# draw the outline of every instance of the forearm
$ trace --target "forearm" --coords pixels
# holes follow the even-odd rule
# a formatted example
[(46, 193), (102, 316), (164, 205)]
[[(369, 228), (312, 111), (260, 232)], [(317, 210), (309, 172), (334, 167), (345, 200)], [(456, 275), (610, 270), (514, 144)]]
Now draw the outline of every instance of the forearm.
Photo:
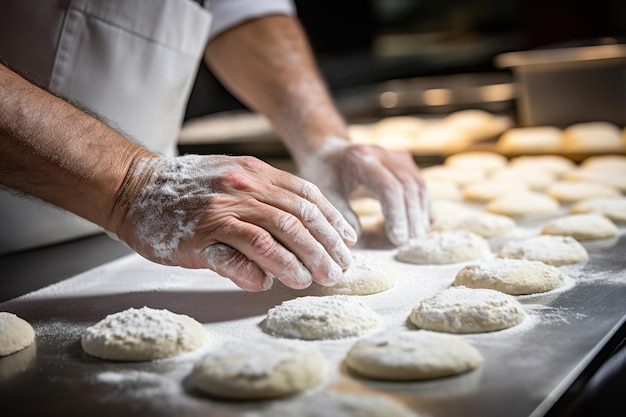
[(225, 32), (211, 41), (206, 49), (205, 58), (208, 64), (224, 84), (245, 104), (268, 117), (298, 163), (321, 147), (329, 137), (347, 138), (345, 123), (335, 107), (325, 84), (320, 76), (305, 36), (297, 20), (288, 16), (269, 16), (260, 19), (252, 20)]
[(0, 64), (0, 184), (13, 189), (36, 197), (81, 216), (111, 231), (115, 230), (123, 215), (119, 209), (120, 192), (133, 161), (141, 155), (150, 156), (144, 149), (130, 142), (101, 122), (62, 100), (33, 85)]

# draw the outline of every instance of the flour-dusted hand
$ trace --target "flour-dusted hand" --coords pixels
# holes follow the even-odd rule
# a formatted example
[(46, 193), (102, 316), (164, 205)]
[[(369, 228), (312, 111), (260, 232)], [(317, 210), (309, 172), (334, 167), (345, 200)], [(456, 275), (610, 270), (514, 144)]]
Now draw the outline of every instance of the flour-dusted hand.
[(252, 291), (270, 289), (273, 275), (290, 287), (298, 289), (308, 287), (313, 280), (323, 285), (334, 285), (351, 263), (351, 254), (347, 246), (355, 242), (356, 234), (340, 213), (323, 196), (316, 186), (289, 173), (276, 169), (254, 157), (205, 156), (188, 155), (172, 158), (140, 158), (134, 163), (120, 192), (116, 207), (123, 215), (115, 232), (118, 237), (143, 256), (159, 263), (190, 268), (209, 268), (230, 279), (242, 288)]
[(433, 219), (430, 201), (424, 180), (410, 153), (389, 150), (375, 145), (356, 144), (336, 138), (329, 138), (316, 155), (306, 160), (301, 167), (301, 175), (319, 186), (332, 203), (339, 209), (353, 226), (359, 230), (358, 218), (350, 208), (348, 201), (349, 196), (360, 187), (366, 187), (381, 203), (385, 219), (385, 230), (390, 241), (399, 246), (410, 239), (425, 235)]

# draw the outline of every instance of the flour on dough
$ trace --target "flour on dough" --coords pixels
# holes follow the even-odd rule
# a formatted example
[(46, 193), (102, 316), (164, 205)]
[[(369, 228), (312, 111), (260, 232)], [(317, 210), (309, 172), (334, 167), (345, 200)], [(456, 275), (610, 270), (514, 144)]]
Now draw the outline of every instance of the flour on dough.
[(528, 191), (520, 193), (510, 193), (496, 198), (485, 205), (485, 210), (491, 213), (505, 215), (513, 217), (518, 217), (544, 215), (557, 213), (560, 208), (560, 204), (556, 199), (539, 192)]
[(401, 402), (389, 396), (369, 393), (364, 394), (346, 393), (329, 391), (313, 396), (306, 396), (284, 401), (274, 402), (264, 409), (251, 411), (242, 415), (244, 417), (383, 417), (419, 417)]
[(569, 209), (570, 214), (596, 213), (601, 214), (608, 218), (615, 223), (626, 223), (626, 197), (610, 198), (593, 198), (581, 200), (573, 204)]
[(33, 328), (30, 323), (14, 314), (7, 312), (0, 312), (0, 357), (6, 356), (19, 351), (31, 345), (35, 339), (35, 333)]
[(285, 301), (279, 305), (270, 309), (262, 325), (263, 330), (267, 333), (276, 336), (294, 339), (313, 340), (336, 339), (358, 336), (379, 326), (380, 322), (379, 315), (359, 299), (352, 296), (340, 295), (320, 296), (305, 296)]
[(570, 236), (578, 240), (596, 239), (612, 237), (616, 236), (620, 231), (613, 222), (603, 215), (595, 213), (587, 213), (585, 214), (572, 214), (552, 219), (544, 223), (541, 233), (549, 235), (559, 235)]
[(476, 260), (491, 254), (488, 242), (482, 237), (474, 233), (469, 232), (465, 230), (446, 230), (444, 231), (432, 231), (421, 237), (411, 240), (405, 245), (398, 247), (396, 255), (396, 259), (403, 262), (418, 264), (448, 264), (464, 262)]
[(513, 296), (491, 289), (475, 289), (462, 286), (452, 286), (418, 303), (412, 310), (409, 317), (411, 323), (421, 329), (452, 333), (480, 333), (500, 330), (512, 327), (522, 322), (525, 318), (526, 314), (522, 306)]
[(534, 261), (540, 261), (550, 265), (558, 266), (586, 262), (589, 258), (588, 252), (577, 240), (570, 236), (550, 235), (540, 235), (518, 240), (512, 240), (505, 242), (497, 254), (497, 258), (524, 259)]
[(397, 381), (424, 380), (444, 377), (464, 373), (477, 367), (483, 363), (483, 358), (479, 351), (460, 336), (440, 333), (424, 330), (406, 332), (388, 333), (382, 333), (359, 340), (353, 344), (346, 356), (346, 363), (348, 368), (363, 376), (374, 379)]
[(555, 267), (539, 261), (533, 261), (521, 259), (512, 259), (496, 258), (483, 261), (463, 267), (456, 275), (453, 285), (471, 288), (487, 288), (513, 295), (522, 295), (546, 292), (554, 289), (562, 284), (564, 278), (562, 272)]
[(465, 230), (476, 234), (484, 238), (500, 237), (511, 234), (516, 229), (516, 224), (514, 220), (507, 216), (500, 215), (482, 212), (477, 213), (469, 213), (456, 217), (446, 217), (436, 220), (430, 228), (435, 231), (454, 230)]
[(204, 346), (207, 340), (207, 335), (201, 324), (191, 317), (181, 314), (177, 314), (165, 309), (155, 309), (147, 307), (137, 309), (133, 308), (109, 315), (83, 332), (81, 341), (83, 349), (88, 354), (99, 358), (118, 361), (146, 361), (172, 357), (199, 349)]
[(311, 285), (310, 289), (314, 294), (329, 295), (337, 294), (354, 295), (365, 295), (383, 292), (392, 288), (398, 280), (398, 272), (393, 264), (378, 257), (361, 253), (352, 252), (352, 264), (345, 273), (339, 283), (333, 286), (324, 286), (314, 283)]
[(326, 365), (324, 357), (319, 349), (301, 342), (289, 341), (260, 341), (238, 340), (228, 342), (207, 354), (195, 364), (190, 376), (192, 383), (201, 391), (212, 396), (223, 398), (246, 400), (273, 398), (296, 393), (320, 384), (326, 376)]

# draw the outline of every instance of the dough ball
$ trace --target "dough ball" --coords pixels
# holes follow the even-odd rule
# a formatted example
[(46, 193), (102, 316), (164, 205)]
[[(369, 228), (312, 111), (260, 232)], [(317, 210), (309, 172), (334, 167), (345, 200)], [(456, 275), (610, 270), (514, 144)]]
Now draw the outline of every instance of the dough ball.
[(577, 202), (572, 205), (569, 210), (570, 214), (595, 213), (601, 214), (616, 223), (626, 223), (626, 197), (605, 198), (601, 197), (597, 197), (595, 198), (585, 199)]
[(35, 339), (35, 333), (33, 328), (30, 323), (14, 314), (7, 312), (0, 312), (0, 357), (9, 355), (19, 351), (31, 345)]
[(563, 145), (563, 131), (557, 127), (551, 126), (537, 126), (535, 127), (521, 127), (508, 129), (498, 138), (497, 147), (500, 152), (509, 153), (542, 152), (546, 153), (559, 151)]
[(437, 220), (445, 219), (451, 217), (460, 216), (464, 216), (472, 211), (465, 205), (455, 201), (445, 200), (433, 200), (432, 203), (432, 208)]
[(441, 123), (434, 123), (426, 125), (411, 148), (412, 150), (420, 152), (429, 152), (440, 153), (457, 152), (467, 147), (471, 140), (469, 136), (459, 128)]
[(622, 195), (619, 190), (612, 186), (596, 182), (591, 182), (583, 181), (579, 182), (559, 181), (549, 186), (545, 191), (547, 195), (552, 197), (560, 202), (569, 203), (593, 197), (618, 197)]
[(566, 127), (563, 132), (564, 136), (563, 140), (565, 149), (569, 151), (578, 152), (589, 152), (612, 151), (624, 149), (621, 138), (621, 130), (615, 125), (611, 123), (602, 121), (590, 122), (579, 123)]
[(246, 413), (244, 417), (382, 417), (418, 417), (402, 403), (387, 396), (369, 393), (365, 394), (360, 394), (329, 392), (325, 392), (319, 395), (299, 398), (289, 401), (282, 401), (274, 403), (264, 410), (256, 410), (250, 413)]
[(626, 170), (621, 171), (611, 170), (590, 169), (590, 170), (579, 169), (571, 172), (563, 178), (567, 181), (577, 181), (603, 184), (607, 186), (612, 187), (622, 192), (626, 192)]
[(497, 117), (493, 114), (480, 109), (465, 109), (451, 113), (442, 120), (442, 123), (452, 126), (466, 133), (472, 141), (476, 141), (489, 138), (500, 133), (510, 125), (510, 119), (505, 119)]
[(463, 198), (468, 201), (487, 202), (504, 195), (514, 192), (525, 192), (529, 189), (526, 183), (519, 181), (488, 180), (477, 181), (469, 184), (464, 187), (462, 191)]
[(346, 363), (348, 368), (368, 378), (395, 381), (425, 380), (439, 378), (464, 373), (477, 367), (483, 363), (483, 357), (476, 348), (459, 336), (422, 330), (398, 333), (384, 333), (362, 339), (353, 344), (346, 356)]
[(487, 288), (513, 295), (522, 295), (546, 292), (558, 287), (563, 283), (563, 274), (555, 267), (539, 261), (533, 261), (521, 259), (510, 259), (496, 258), (465, 266), (457, 273), (453, 285), (471, 288)]
[(393, 287), (397, 281), (398, 277), (398, 272), (393, 264), (375, 256), (352, 252), (352, 263), (350, 267), (344, 274), (341, 281), (337, 284), (333, 286), (323, 286), (315, 283), (310, 287), (316, 292), (323, 295), (343, 294), (346, 295), (365, 295), (383, 292)]
[(480, 170), (488, 172), (505, 167), (507, 165), (508, 161), (506, 157), (500, 154), (494, 152), (480, 151), (467, 151), (448, 156), (444, 162), (444, 166), (455, 168)]
[(353, 210), (358, 216), (361, 227), (364, 232), (374, 232), (382, 230), (384, 223), (384, 216), (382, 207), (380, 202), (378, 199), (371, 197), (358, 197), (350, 200), (350, 205)]
[(480, 333), (500, 330), (512, 327), (522, 322), (525, 318), (526, 314), (522, 306), (513, 296), (491, 289), (477, 289), (460, 286), (453, 286), (431, 297), (424, 300), (412, 309), (409, 319), (418, 328), (442, 332), (455, 333)]
[(326, 364), (322, 353), (316, 347), (290, 341), (277, 342), (273, 341), (253, 341), (239, 340), (229, 342), (209, 353), (196, 363), (191, 373), (190, 378), (194, 385), (203, 392), (216, 397), (245, 400), (273, 398), (296, 393), (317, 385), (324, 380), (326, 372)]
[(338, 339), (360, 335), (379, 326), (380, 320), (379, 315), (359, 299), (351, 296), (343, 295), (320, 296), (306, 296), (288, 300), (269, 310), (263, 326), (264, 331), (275, 336), (294, 339), (313, 340)]
[(505, 194), (492, 200), (486, 204), (485, 209), (488, 212), (515, 217), (542, 215), (553, 214), (559, 210), (560, 206), (559, 202), (555, 199), (545, 194), (531, 191)]
[(450, 181), (462, 187), (470, 183), (485, 179), (487, 174), (484, 171), (465, 168), (454, 168), (441, 165), (437, 165), (428, 167), (421, 170), (423, 178), (426, 182), (439, 180), (440, 181)]
[(436, 220), (432, 226), (432, 230), (436, 231), (455, 230), (465, 230), (486, 238), (498, 237), (507, 235), (511, 233), (515, 230), (516, 224), (514, 220), (506, 216), (480, 212), (478, 213), (468, 213), (455, 217), (449, 217)]
[(509, 161), (509, 166), (514, 169), (521, 169), (534, 171), (537, 170), (546, 172), (553, 175), (554, 177), (559, 178), (576, 169), (576, 164), (571, 159), (558, 155), (527, 155), (514, 158)]
[(419, 117), (413, 116), (392, 116), (381, 119), (373, 125), (374, 133), (376, 136), (378, 144), (387, 148), (401, 150), (411, 149), (419, 137), (425, 126), (425, 121)]
[(573, 214), (560, 217), (547, 221), (540, 232), (547, 235), (559, 235), (570, 236), (578, 240), (596, 239), (612, 237), (616, 236), (619, 231), (616, 225), (610, 220), (601, 214), (593, 213), (588, 213), (584, 214)]
[(623, 172), (626, 168), (626, 156), (622, 155), (597, 155), (588, 157), (581, 162), (580, 168), (586, 170), (599, 170), (618, 171)]
[(84, 351), (90, 355), (103, 359), (119, 361), (146, 361), (173, 357), (188, 352), (194, 351), (204, 346), (207, 337), (204, 329), (201, 324), (191, 317), (166, 310), (144, 307), (139, 309), (132, 308), (109, 315), (94, 325), (86, 329), (82, 335), (82, 346)]
[(490, 254), (489, 244), (483, 237), (465, 230), (448, 230), (446, 231), (432, 231), (425, 235), (416, 239), (412, 239), (405, 245), (398, 247), (396, 255), (396, 259), (403, 262), (418, 264), (450, 264), (477, 260)]
[(444, 180), (433, 180), (425, 181), (430, 199), (433, 200), (453, 200), (457, 201), (462, 199), (462, 195), (460, 187), (456, 183), (452, 181)]
[(490, 181), (513, 182), (518, 182), (526, 185), (530, 189), (534, 191), (543, 191), (556, 180), (555, 175), (545, 170), (539, 169), (524, 168), (522, 167), (518, 168), (510, 167), (493, 172), (489, 179)]
[(519, 240), (512, 240), (505, 243), (497, 254), (498, 258), (524, 259), (532, 261), (540, 261), (547, 264), (556, 266), (586, 262), (589, 258), (588, 252), (577, 240), (570, 236), (550, 235), (541, 235)]

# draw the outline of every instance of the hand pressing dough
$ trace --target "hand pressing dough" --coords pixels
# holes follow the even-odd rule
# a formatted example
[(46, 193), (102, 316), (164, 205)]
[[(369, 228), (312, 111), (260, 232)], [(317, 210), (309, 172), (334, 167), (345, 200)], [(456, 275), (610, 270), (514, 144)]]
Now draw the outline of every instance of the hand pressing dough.
[(455, 217), (449, 217), (440, 219), (435, 221), (431, 228), (434, 231), (457, 230), (465, 230), (476, 234), (484, 238), (488, 238), (504, 236), (510, 234), (515, 230), (516, 224), (514, 220), (506, 216), (481, 212), (477, 213), (469, 213)]
[(488, 243), (483, 237), (465, 230), (448, 230), (444, 231), (432, 231), (421, 237), (410, 240), (408, 244), (398, 247), (396, 255), (396, 259), (403, 262), (418, 264), (448, 264), (464, 262), (480, 259), (490, 254), (490, 248)]
[(398, 273), (393, 264), (375, 256), (352, 252), (352, 264), (344, 274), (341, 281), (337, 284), (333, 286), (324, 286), (314, 283), (311, 286), (312, 291), (318, 294), (327, 295), (339, 294), (350, 295), (365, 295), (383, 292), (392, 288), (398, 280)]
[(612, 221), (618, 223), (626, 223), (626, 197), (619, 198), (593, 198), (581, 200), (573, 204), (569, 209), (570, 214), (597, 213), (603, 215)]
[(541, 233), (548, 235), (559, 235), (570, 236), (578, 240), (596, 239), (612, 237), (616, 236), (619, 232), (617, 226), (610, 220), (601, 214), (593, 213), (585, 214), (573, 214), (560, 217), (550, 220), (544, 224)]
[(239, 340), (226, 343), (216, 350), (210, 352), (195, 364), (190, 376), (191, 381), (201, 391), (212, 396), (229, 399), (248, 400), (274, 398), (296, 393), (317, 385), (324, 380), (326, 372), (326, 364), (322, 353), (316, 347), (290, 341), (277, 342), (273, 341), (249, 341)]
[(0, 357), (6, 356), (17, 352), (31, 345), (35, 339), (35, 333), (33, 327), (25, 320), (12, 313), (6, 312), (0, 312)]
[(556, 267), (548, 265), (542, 262), (519, 259), (510, 259), (496, 258), (465, 266), (457, 273), (453, 285), (471, 288), (485, 288), (495, 290), (512, 295), (522, 295), (546, 292), (556, 288), (563, 283), (563, 274)]
[(540, 261), (547, 264), (556, 266), (586, 262), (589, 258), (588, 252), (577, 240), (570, 236), (550, 235), (541, 235), (519, 240), (512, 240), (505, 243), (497, 254), (498, 258), (524, 259), (532, 261)]
[(320, 296), (305, 296), (285, 301), (279, 305), (270, 309), (264, 322), (263, 330), (269, 334), (276, 336), (294, 339), (313, 340), (338, 339), (360, 335), (379, 326), (380, 320), (378, 314), (360, 300), (355, 297), (343, 295)]
[(525, 156), (521, 156), (511, 159), (509, 165), (512, 169), (538, 170), (547, 172), (557, 178), (561, 178), (568, 173), (576, 169), (576, 164), (571, 159), (558, 155), (529, 155)]
[(243, 417), (383, 417), (419, 417), (409, 409), (402, 402), (395, 400), (388, 396), (368, 393), (364, 394), (341, 393), (335, 392), (325, 392), (319, 395), (297, 398), (292, 401), (285, 401), (275, 402), (265, 409), (243, 414)]
[(525, 319), (526, 314), (522, 306), (513, 296), (491, 289), (475, 289), (462, 286), (453, 286), (431, 297), (424, 300), (412, 309), (409, 318), (412, 323), (419, 328), (434, 331), (465, 334), (489, 332), (509, 328), (519, 324)]
[(483, 202), (487, 202), (507, 194), (514, 192), (520, 193), (529, 191), (529, 187), (525, 182), (508, 180), (499, 180), (487, 179), (468, 184), (463, 188), (462, 193), (463, 198), (468, 201)]
[(399, 333), (383, 333), (357, 341), (349, 350), (346, 357), (346, 363), (348, 368), (367, 378), (394, 381), (404, 381), (434, 379), (464, 373), (477, 367), (483, 363), (484, 359), (478, 350), (460, 336), (433, 332), (424, 330)]
[(551, 197), (541, 193), (530, 191), (527, 192), (506, 194), (491, 201), (485, 205), (485, 210), (491, 213), (505, 215), (513, 217), (531, 216), (553, 214), (559, 210), (560, 206), (559, 202), (555, 199)]
[(119, 361), (146, 361), (173, 357), (188, 352), (194, 351), (204, 346), (207, 339), (207, 335), (201, 324), (191, 317), (166, 310), (144, 307), (139, 309), (132, 308), (106, 316), (103, 320), (86, 329), (82, 335), (81, 343), (84, 351), (90, 355), (103, 359)]
[(609, 185), (597, 182), (579, 181), (574, 182), (566, 181), (558, 181), (549, 186), (545, 191), (547, 195), (552, 197), (560, 202), (567, 203), (575, 202), (584, 199), (595, 197), (618, 197), (622, 195), (619, 189)]

